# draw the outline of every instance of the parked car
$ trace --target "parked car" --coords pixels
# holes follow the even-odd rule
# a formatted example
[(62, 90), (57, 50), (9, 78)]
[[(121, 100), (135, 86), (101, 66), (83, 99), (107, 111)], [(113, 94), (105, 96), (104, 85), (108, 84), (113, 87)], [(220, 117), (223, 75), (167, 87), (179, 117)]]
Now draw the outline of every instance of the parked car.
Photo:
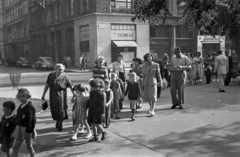
[(36, 61), (35, 65), (36, 70), (51, 69), (54, 69), (54, 65), (53, 61), (51, 57), (39, 57), (37, 63)]
[(15, 57), (7, 57), (6, 61), (7, 63), (8, 68), (9, 67), (12, 66), (16, 66), (17, 58)]
[(17, 69), (18, 67), (23, 68), (23, 67), (30, 68), (32, 67), (32, 63), (31, 63), (30, 59), (29, 59), (25, 57), (20, 57), (18, 61), (17, 60), (16, 65)]

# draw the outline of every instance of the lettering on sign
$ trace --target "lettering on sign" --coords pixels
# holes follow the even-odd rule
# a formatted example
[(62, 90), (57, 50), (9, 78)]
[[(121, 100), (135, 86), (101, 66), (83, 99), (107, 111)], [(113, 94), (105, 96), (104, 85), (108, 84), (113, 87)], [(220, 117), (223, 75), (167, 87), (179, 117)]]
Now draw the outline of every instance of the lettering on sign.
[(129, 34), (130, 33), (118, 33), (117, 36), (120, 37), (133, 37), (133, 33)]
[(214, 36), (216, 37), (210, 36), (205, 36), (203, 40), (203, 42), (221, 42), (221, 36)]
[(135, 30), (112, 30), (111, 33), (111, 39), (114, 40), (135, 40), (136, 36), (135, 38)]
[(105, 27), (105, 25), (101, 24), (99, 24), (98, 27), (100, 29), (104, 29)]

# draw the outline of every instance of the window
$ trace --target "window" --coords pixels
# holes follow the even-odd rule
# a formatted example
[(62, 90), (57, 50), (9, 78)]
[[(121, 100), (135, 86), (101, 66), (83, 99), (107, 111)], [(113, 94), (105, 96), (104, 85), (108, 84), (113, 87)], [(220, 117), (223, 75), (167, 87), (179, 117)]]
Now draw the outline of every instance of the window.
[(182, 6), (185, 0), (177, 0), (177, 15), (183, 15), (184, 9), (184, 7)]
[(122, 9), (131, 9), (132, 7), (133, 0), (111, 0), (111, 8)]
[(73, 15), (73, 0), (71, 0), (71, 15)]
[(136, 26), (131, 24), (112, 24), (111, 27), (112, 30), (135, 30), (136, 28)]
[(186, 27), (182, 26), (176, 26), (176, 38), (193, 38), (193, 32), (192, 31), (188, 31), (190, 30)]
[(85, 25), (83, 26), (80, 27), (80, 32), (89, 31), (89, 25)]
[(169, 26), (165, 26), (162, 25), (158, 26), (151, 26), (150, 29), (150, 37), (165, 37), (169, 38), (170, 36), (170, 27)]

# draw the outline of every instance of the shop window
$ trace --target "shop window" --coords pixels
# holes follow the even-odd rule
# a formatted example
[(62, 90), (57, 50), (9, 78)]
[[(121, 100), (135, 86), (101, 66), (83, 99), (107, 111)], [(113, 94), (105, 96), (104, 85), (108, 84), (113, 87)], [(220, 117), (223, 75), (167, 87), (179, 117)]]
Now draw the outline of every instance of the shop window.
[(89, 25), (85, 25), (83, 26), (80, 27), (80, 32), (89, 31)]
[(165, 37), (169, 38), (170, 36), (170, 27), (169, 26), (165, 26), (162, 25), (158, 26), (151, 26), (150, 29), (150, 37)]
[(86, 57), (86, 61), (89, 62), (90, 62), (90, 58), (89, 53), (90, 50), (89, 41), (81, 41), (80, 46), (81, 54), (85, 56)]
[(187, 27), (181, 26), (176, 26), (176, 38), (193, 38), (193, 32), (188, 29)]
[(136, 26), (135, 25), (127, 24), (112, 24), (111, 27), (112, 30), (135, 30), (136, 28)]

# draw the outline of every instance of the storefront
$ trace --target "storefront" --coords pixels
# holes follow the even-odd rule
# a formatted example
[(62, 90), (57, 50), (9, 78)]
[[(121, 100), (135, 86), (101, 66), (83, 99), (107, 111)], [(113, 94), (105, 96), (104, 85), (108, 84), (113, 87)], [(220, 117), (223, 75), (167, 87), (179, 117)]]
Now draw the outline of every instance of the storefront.
[(123, 56), (123, 59), (126, 63), (131, 62), (136, 57), (137, 47), (139, 47), (139, 46), (136, 41), (136, 25), (132, 24), (111, 24), (111, 60), (112, 62), (116, 61), (117, 57), (119, 54)]
[(131, 22), (131, 16), (119, 14), (120, 15), (102, 14), (91, 14), (93, 15), (88, 15), (75, 20), (74, 23), (75, 45), (75, 66), (79, 66), (79, 59), (80, 55), (85, 55), (87, 58), (87, 66), (91, 68), (95, 65), (94, 60), (99, 56), (104, 56), (108, 65), (117, 60), (117, 55), (119, 54), (123, 55), (123, 59), (125, 62), (128, 68), (132, 62), (133, 58), (138, 57), (143, 58), (143, 55), (149, 52), (149, 25), (142, 23), (135, 23)]
[(207, 57), (207, 54), (210, 54), (214, 52), (215, 53), (217, 53), (218, 50), (222, 50), (224, 55), (225, 47), (225, 36), (215, 35), (217, 36), (207, 35), (198, 35), (197, 47), (197, 51), (201, 53), (203, 57)]

